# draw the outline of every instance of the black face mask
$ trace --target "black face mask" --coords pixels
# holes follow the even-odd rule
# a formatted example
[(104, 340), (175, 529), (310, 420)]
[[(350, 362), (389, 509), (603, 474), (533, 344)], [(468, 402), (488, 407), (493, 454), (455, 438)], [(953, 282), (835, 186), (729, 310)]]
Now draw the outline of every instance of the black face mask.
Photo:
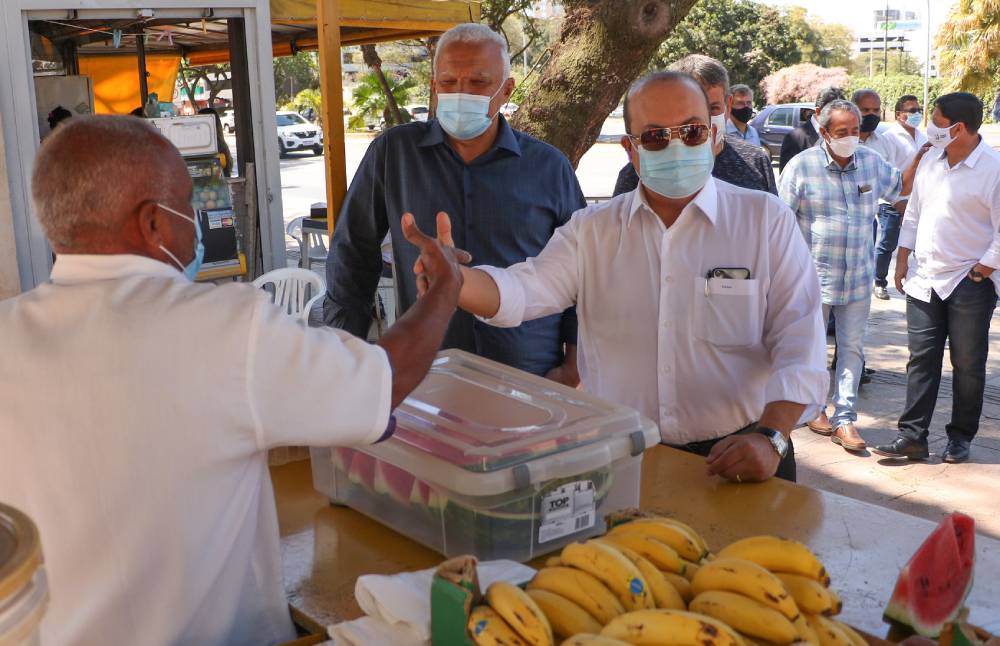
[(863, 117), (860, 126), (860, 131), (867, 133), (874, 132), (879, 124), (880, 122), (880, 117), (876, 114), (868, 114)]
[(742, 108), (736, 108), (731, 110), (732, 117), (740, 122), (747, 123), (751, 120), (753, 113), (752, 107), (744, 107)]

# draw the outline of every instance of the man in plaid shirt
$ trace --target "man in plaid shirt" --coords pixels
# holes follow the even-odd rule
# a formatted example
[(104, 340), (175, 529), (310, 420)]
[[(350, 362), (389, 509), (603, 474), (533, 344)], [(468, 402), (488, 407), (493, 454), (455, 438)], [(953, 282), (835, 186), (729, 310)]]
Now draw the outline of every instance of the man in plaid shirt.
[[(861, 115), (857, 107), (849, 101), (837, 100), (826, 105), (819, 116), (821, 144), (799, 154), (788, 163), (780, 178), (779, 195), (796, 214), (801, 229), (813, 256), (821, 284), (824, 321), (833, 312), (836, 319), (837, 362), (835, 366), (836, 386), (831, 430), (809, 427), (850, 451), (863, 451), (866, 446), (855, 425), (857, 418), (855, 407), (864, 358), (863, 351), (874, 273), (874, 252), (871, 231), (880, 198), (892, 203), (910, 192), (915, 166), (903, 173), (888, 163), (875, 151), (859, 146)], [(901, 212), (906, 203), (897, 203)]]

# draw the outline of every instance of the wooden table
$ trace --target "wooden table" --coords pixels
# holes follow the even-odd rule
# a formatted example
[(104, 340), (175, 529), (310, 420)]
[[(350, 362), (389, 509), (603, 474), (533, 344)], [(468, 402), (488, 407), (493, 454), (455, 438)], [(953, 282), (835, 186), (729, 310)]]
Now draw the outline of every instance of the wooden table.
[[(809, 545), (822, 559), (844, 601), (843, 620), (877, 635), (886, 634), (881, 614), (900, 569), (934, 527), (935, 523), (845, 497), (776, 480), (760, 484), (729, 484), (706, 474), (703, 459), (659, 445), (645, 453), (641, 493), (641, 507), (692, 523), (715, 550), (742, 536), (767, 533), (798, 539)], [(326, 498), (312, 490), (309, 462), (299, 462), (272, 469), (281, 527), (285, 585), (295, 621), (311, 632), (325, 632), (325, 626), (362, 614), (354, 599), (354, 582), (360, 574), (389, 573), (435, 567), (444, 557), (348, 508), (330, 506)], [(978, 535), (977, 540), (977, 565), (975, 586), (969, 600), (972, 620), (1000, 632), (1000, 541)]]

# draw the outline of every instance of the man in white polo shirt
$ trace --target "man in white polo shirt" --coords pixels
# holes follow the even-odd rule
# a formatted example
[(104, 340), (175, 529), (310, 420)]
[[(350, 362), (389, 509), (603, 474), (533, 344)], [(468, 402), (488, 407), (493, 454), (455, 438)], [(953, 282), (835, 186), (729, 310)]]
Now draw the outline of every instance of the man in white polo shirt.
[(27, 512), (38, 525), (52, 593), (41, 639), (47, 646), (86, 644), (274, 644), (294, 638), (282, 581), (275, 502), (267, 467), (267, 449), (283, 445), (366, 445), (391, 434), (390, 410), (424, 377), (455, 307), (461, 279), (453, 254), (422, 238), (418, 240), (431, 283), (429, 294), (374, 346), (334, 329), (306, 327), (269, 303), (265, 294), (247, 284), (207, 285), (190, 282), (201, 260), (200, 225), (191, 208), (192, 183), (177, 149), (142, 120), (131, 117), (78, 117), (61, 126), (44, 142), (36, 158), (33, 182), (34, 209), (57, 255), (50, 282), (0, 305), (0, 500)]
[(926, 134), (933, 147), (920, 164), (899, 237), (895, 279), (897, 289), (906, 294), (909, 350), (906, 405), (898, 423), (898, 437), (890, 444), (874, 448), (875, 454), (921, 461), (929, 456), (927, 437), (940, 386), (944, 347), (948, 343), (953, 374), (953, 402), (951, 420), (945, 428), (949, 440), (942, 456), (943, 462), (960, 463), (969, 459), (971, 442), (978, 430), (983, 400), (991, 318), (996, 305), (1000, 277), (994, 272), (1000, 265), (1000, 157), (979, 134), (984, 106), (975, 95), (961, 92), (939, 96)]

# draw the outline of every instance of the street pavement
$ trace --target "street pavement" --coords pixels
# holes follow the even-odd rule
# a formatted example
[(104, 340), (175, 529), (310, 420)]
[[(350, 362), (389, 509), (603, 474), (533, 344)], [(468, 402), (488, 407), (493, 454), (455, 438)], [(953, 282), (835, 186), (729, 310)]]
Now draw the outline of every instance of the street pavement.
[[(996, 494), (1000, 480), (1000, 340), (994, 335), (987, 372), (988, 383), (980, 433), (973, 445), (971, 462), (960, 465), (944, 465), (939, 458), (946, 441), (943, 430), (951, 410), (950, 369), (948, 362), (931, 431), (932, 458), (926, 463), (896, 463), (870, 454), (854, 455), (804, 427), (793, 432), (801, 483), (933, 520), (956, 509), (976, 517), (981, 532), (1000, 539), (1000, 497)], [(876, 369), (872, 383), (862, 386), (858, 403), (860, 431), (870, 445), (891, 441), (895, 434), (896, 422), (905, 402), (905, 365), (908, 358), (904, 299), (892, 289), (891, 301), (873, 300), (866, 350), (867, 366)], [(310, 203), (325, 200), (325, 183), (322, 158), (303, 153), (281, 160), (282, 194), (285, 221), (307, 214)], [(611, 196), (618, 171), (628, 158), (617, 143), (597, 143), (581, 160), (577, 173), (586, 196)], [(349, 135), (346, 140), (348, 183), (353, 176), (372, 138), (367, 135)], [(602, 139), (608, 142), (625, 130), (621, 120), (608, 120)], [(986, 126), (982, 132), (990, 144), (1000, 149), (1000, 126)], [(287, 237), (290, 265), (297, 263), (298, 245)], [(1000, 313), (995, 318), (994, 329), (1000, 329)]]

